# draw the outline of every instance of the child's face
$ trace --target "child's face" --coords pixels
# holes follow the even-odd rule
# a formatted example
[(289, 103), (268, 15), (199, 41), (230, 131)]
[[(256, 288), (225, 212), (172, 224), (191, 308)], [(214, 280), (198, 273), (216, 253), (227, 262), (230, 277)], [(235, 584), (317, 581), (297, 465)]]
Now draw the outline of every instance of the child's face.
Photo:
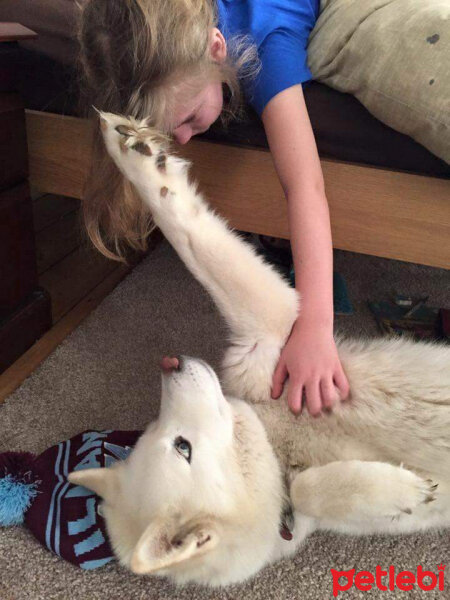
[(196, 96), (186, 103), (178, 108), (175, 112), (171, 129), (173, 135), (176, 141), (180, 144), (184, 144), (188, 142), (192, 136), (205, 132), (220, 115), (223, 107), (223, 97), (222, 84), (219, 82), (214, 82), (206, 85)]

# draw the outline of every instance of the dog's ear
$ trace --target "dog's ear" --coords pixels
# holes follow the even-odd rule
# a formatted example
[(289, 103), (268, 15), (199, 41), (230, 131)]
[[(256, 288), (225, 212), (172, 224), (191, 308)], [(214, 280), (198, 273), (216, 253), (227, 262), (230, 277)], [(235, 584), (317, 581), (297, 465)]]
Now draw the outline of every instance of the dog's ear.
[(99, 468), (85, 469), (72, 472), (68, 475), (68, 479), (72, 484), (82, 486), (94, 491), (98, 495), (104, 499), (113, 498), (117, 488), (117, 476), (116, 469), (112, 467), (108, 468)]
[(208, 519), (191, 521), (180, 527), (175, 526), (174, 521), (157, 519), (144, 531), (135, 548), (131, 559), (130, 568), (135, 574), (145, 574), (168, 567), (174, 564), (183, 562), (195, 556), (209, 552), (218, 544), (220, 537), (219, 526), (212, 519)]

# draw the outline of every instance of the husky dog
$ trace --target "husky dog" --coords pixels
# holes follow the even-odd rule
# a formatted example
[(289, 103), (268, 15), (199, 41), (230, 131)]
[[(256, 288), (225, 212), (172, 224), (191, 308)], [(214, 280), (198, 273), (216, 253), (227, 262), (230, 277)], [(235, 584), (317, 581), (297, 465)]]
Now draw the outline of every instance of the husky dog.
[(245, 580), (269, 563), (293, 554), (306, 536), (318, 528), (353, 534), (402, 533), (450, 525), (450, 346), (401, 340), (339, 341), (339, 354), (352, 391), (348, 402), (337, 401), (330, 412), (318, 420), (303, 412), (299, 418), (289, 412), (285, 403), (270, 399), (272, 373), (298, 313), (299, 304), (296, 292), (211, 210), (188, 177), (188, 163), (167, 153), (159, 135), (140, 121), (100, 112), (101, 125), (107, 149), (123, 174), (132, 182), (153, 214), (154, 220), (189, 269), (211, 295), (230, 328), (230, 344), (223, 361), (221, 381), (204, 361), (188, 357), (163, 359), (160, 417), (149, 425), (126, 461), (105, 469), (92, 469), (71, 473), (69, 481), (91, 488), (103, 498), (102, 509), (112, 545), (119, 561), (135, 573), (167, 576), (179, 584), (191, 581), (216, 586)]

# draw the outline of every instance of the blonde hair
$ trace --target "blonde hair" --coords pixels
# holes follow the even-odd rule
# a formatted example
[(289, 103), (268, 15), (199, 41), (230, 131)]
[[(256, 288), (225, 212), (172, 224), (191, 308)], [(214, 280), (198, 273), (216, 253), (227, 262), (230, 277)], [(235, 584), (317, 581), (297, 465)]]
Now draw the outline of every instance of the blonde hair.
[[(242, 100), (240, 80), (254, 77), (260, 68), (256, 46), (246, 36), (236, 36), (227, 41), (227, 58), (223, 63), (214, 62), (210, 56), (209, 39), (211, 30), (218, 25), (217, 9), (214, 0), (88, 0), (81, 8), (78, 35), (80, 45), (79, 66), (82, 111), (85, 116), (93, 115), (92, 106), (100, 110), (141, 118), (147, 117), (149, 124), (163, 131), (167, 131), (167, 115), (172, 112), (181, 86), (184, 93), (197, 93), (208, 81), (222, 82), (226, 90), (224, 108), (221, 117), (223, 122), (241, 115)], [(97, 118), (94, 138), (93, 159), (84, 194), (83, 213), (87, 232), (92, 242), (101, 253), (117, 260), (124, 260), (126, 246), (140, 251), (146, 249), (148, 236), (153, 228), (152, 217), (132, 186), (122, 175), (106, 153)]]

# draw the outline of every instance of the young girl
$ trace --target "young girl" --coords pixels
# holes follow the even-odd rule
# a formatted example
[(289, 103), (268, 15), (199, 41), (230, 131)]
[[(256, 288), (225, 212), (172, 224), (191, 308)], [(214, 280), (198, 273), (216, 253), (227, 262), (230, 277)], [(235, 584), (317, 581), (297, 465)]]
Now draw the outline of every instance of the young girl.
[[(79, 34), (81, 63), (89, 95), (87, 101), (98, 109), (142, 118), (147, 116), (151, 124), (173, 136), (178, 143), (185, 144), (193, 136), (206, 131), (217, 118), (239, 114), (241, 85), (246, 100), (261, 116), (277, 172), (287, 199), (297, 289), (302, 297), (301, 311), (283, 351), (273, 377), (272, 397), (278, 398), (289, 375), (288, 402), (292, 412), (300, 413), (304, 397), (310, 414), (319, 416), (323, 408), (332, 408), (337, 388), (343, 400), (348, 396), (349, 386), (338, 357), (333, 335), (332, 246), (328, 207), (319, 158), (302, 91), (302, 84), (311, 79), (306, 52), (309, 34), (319, 14), (319, 0), (107, 0), (88, 0), (83, 10)], [(151, 225), (151, 216), (104, 154), (98, 158), (85, 194), (84, 210), (87, 230), (96, 247), (108, 256), (122, 256), (122, 242), (141, 249)], [(97, 153), (102, 151), (98, 142)]]

